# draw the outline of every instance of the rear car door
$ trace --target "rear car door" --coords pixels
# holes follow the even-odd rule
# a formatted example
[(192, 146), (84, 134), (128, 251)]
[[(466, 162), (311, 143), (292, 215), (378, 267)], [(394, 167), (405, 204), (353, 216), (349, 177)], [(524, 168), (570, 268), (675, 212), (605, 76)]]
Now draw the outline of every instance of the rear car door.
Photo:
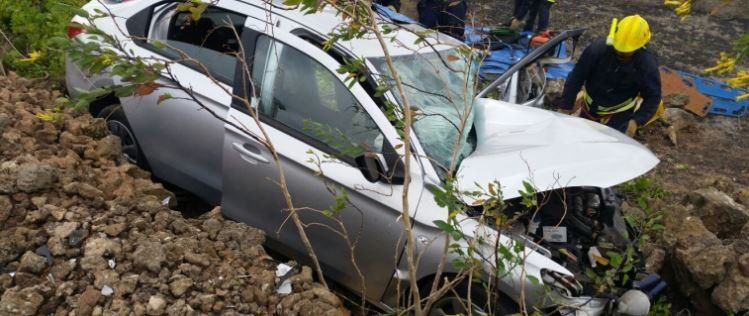
[[(280, 161), (294, 205), (306, 226), (306, 231), (327, 276), (354, 290), (362, 290), (359, 274), (351, 259), (352, 250), (357, 266), (366, 279), (366, 298), (378, 301), (392, 277), (403, 245), (401, 214), (402, 185), (368, 181), (357, 167), (354, 158), (363, 152), (379, 153), (393, 151), (398, 136), (384, 115), (360, 85), (355, 84), (350, 91), (336, 72), (338, 62), (316, 46), (289, 33), (277, 31), (275, 39), (262, 34), (255, 42), (244, 45), (256, 47), (251, 61), (253, 83), (260, 96), (254, 102), (260, 114), (261, 123), (280, 156)], [(236, 124), (227, 124), (224, 142), (222, 210), (226, 216), (266, 230), (269, 245), (298, 260), (305, 258), (307, 253), (292, 222), (279, 185), (279, 167), (268, 149), (248, 134), (262, 138), (262, 133), (247, 110), (241, 106), (232, 106), (226, 119)], [(414, 158), (410, 196), (411, 208), (415, 209), (423, 188), (421, 170)], [(341, 208), (332, 207), (341, 202)]]
[[(163, 73), (158, 87), (149, 95), (132, 97), (124, 100), (124, 110), (150, 166), (155, 176), (193, 192), (214, 205), (220, 203), (221, 177), (221, 156), (223, 133), (223, 124), (221, 119), (225, 117), (230, 105), (233, 81), (238, 62), (235, 54), (239, 49), (239, 39), (233, 28), (241, 35), (247, 16), (219, 7), (209, 6), (197, 21), (190, 12), (177, 11), (176, 2), (158, 4), (141, 13), (136, 18), (149, 13), (151, 17), (146, 40), (139, 43), (138, 54), (146, 58), (168, 59), (174, 62)], [(176, 88), (176, 84), (184, 87), (187, 91)]]

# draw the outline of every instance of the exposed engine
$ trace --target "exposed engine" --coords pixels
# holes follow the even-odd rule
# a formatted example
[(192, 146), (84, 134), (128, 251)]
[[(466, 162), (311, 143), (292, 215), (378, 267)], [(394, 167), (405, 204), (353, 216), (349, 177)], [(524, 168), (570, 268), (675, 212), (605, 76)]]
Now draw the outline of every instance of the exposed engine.
[[(545, 192), (538, 195), (538, 209), (528, 209), (519, 205), (523, 203), (512, 203), (508, 211), (520, 216), (525, 235), (549, 251), (541, 251), (574, 274), (574, 278), (547, 270), (542, 271), (545, 284), (559, 284), (558, 288), (569, 296), (607, 296), (612, 298), (607, 309), (611, 314), (630, 315), (639, 315), (644, 307), (645, 315), (650, 303), (666, 286), (659, 276), (640, 273), (643, 269), (636, 243), (637, 231), (626, 222), (620, 207), (622, 201), (611, 188), (581, 187)], [(604, 289), (596, 283), (595, 278), (610, 277), (613, 282)], [(629, 264), (621, 260), (630, 260)], [(615, 262), (614, 255), (619, 256)], [(630, 256), (625, 255), (629, 250)]]
[[(621, 201), (613, 190), (588, 187), (552, 191), (539, 196), (540, 209), (536, 211), (526, 211), (523, 216), (527, 235), (539, 244), (550, 250), (552, 259), (575, 274), (577, 279), (585, 284), (590, 278), (586, 270), (603, 273), (609, 263), (605, 254), (611, 252), (624, 253), (627, 249), (632, 233), (624, 219), (619, 206)], [(585, 286), (585, 295), (595, 294), (589, 292), (595, 289), (591, 286)]]

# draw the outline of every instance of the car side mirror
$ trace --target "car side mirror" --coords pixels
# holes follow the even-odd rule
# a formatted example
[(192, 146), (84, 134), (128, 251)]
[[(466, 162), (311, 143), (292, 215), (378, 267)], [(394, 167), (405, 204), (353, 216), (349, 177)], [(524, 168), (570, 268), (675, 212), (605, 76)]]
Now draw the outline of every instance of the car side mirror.
[(366, 179), (371, 182), (376, 182), (384, 179), (384, 168), (382, 163), (380, 159), (377, 154), (371, 153), (364, 153), (364, 154), (355, 158), (356, 165), (362, 173), (365, 178)]
[(405, 169), (403, 161), (401, 157), (390, 143), (386, 142), (383, 146), (383, 151), (382, 156), (385, 162), (385, 166), (387, 167), (385, 180), (391, 184), (398, 185), (402, 185), (405, 181)]
[(391, 145), (386, 141), (383, 145), (383, 153), (366, 152), (362, 155), (355, 158), (356, 165), (368, 181), (373, 182), (381, 181), (393, 185), (402, 185), (405, 181), (405, 171), (403, 161), (401, 157)]

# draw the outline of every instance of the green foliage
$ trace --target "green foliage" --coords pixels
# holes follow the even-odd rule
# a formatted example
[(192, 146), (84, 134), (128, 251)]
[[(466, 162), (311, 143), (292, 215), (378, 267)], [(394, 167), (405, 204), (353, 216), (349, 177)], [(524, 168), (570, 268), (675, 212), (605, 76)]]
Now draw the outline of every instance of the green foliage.
[(651, 316), (671, 316), (672, 314), (671, 308), (671, 304), (665, 296), (661, 296), (658, 301), (652, 306), (648, 315)]
[(177, 5), (177, 10), (184, 12), (190, 12), (192, 16), (192, 19), (196, 21), (199, 20), (207, 8), (209, 4), (203, 2), (199, 0), (191, 0), (184, 3)]
[(669, 192), (657, 186), (650, 178), (643, 176), (623, 184), (620, 187), (626, 195), (627, 200), (632, 201), (644, 212), (644, 217), (637, 217), (630, 215), (625, 215), (625, 220), (639, 231), (638, 241), (644, 243), (651, 240), (651, 235), (659, 232), (665, 229), (663, 222), (663, 215), (661, 211), (654, 208), (653, 203), (656, 200), (662, 199), (668, 196)]
[(344, 62), (336, 71), (340, 74), (347, 74), (346, 82), (349, 89), (354, 86), (357, 82), (364, 82), (368, 78), (370, 74), (365, 61), (364, 57), (360, 57), (362, 58), (346, 59)]
[[(322, 211), (324, 215), (329, 217), (332, 216), (336, 216), (340, 214), (348, 205), (348, 193), (345, 189), (341, 188), (337, 188), (336, 194), (334, 194), (334, 203), (330, 207), (326, 208)], [(337, 191), (341, 192), (339, 193)]]
[(657, 186), (652, 179), (644, 176), (643, 176), (627, 182), (621, 185), (620, 187), (627, 196), (628, 200), (635, 201), (636, 205), (647, 212), (650, 209), (652, 200), (664, 198), (670, 194), (667, 191)]
[[(22, 75), (30, 77), (43, 77), (50, 76), (54, 78), (60, 78), (64, 73), (64, 55), (60, 47), (54, 44), (53, 38), (65, 36), (67, 26), (79, 7), (86, 3), (86, 0), (0, 0), (0, 28), (10, 39), (17, 50), (8, 46), (4, 38), (0, 38), (0, 52), (5, 51), (2, 61), (10, 66)], [(38, 59), (33, 61), (22, 61), (33, 52), (40, 54)]]
[(527, 181), (523, 181), (524, 190), (519, 190), (521, 197), (521, 204), (527, 208), (532, 208), (538, 206), (538, 201), (536, 196), (537, 192), (531, 183)]
[(747, 33), (743, 35), (734, 43), (734, 49), (738, 56), (737, 60), (741, 61), (746, 59), (745, 58), (749, 57), (749, 33)]
[(606, 251), (605, 254), (609, 261), (604, 271), (600, 271), (602, 267), (596, 271), (591, 268), (587, 268), (585, 272), (587, 277), (591, 279), (596, 288), (597, 293), (602, 294), (608, 293), (613, 290), (624, 287), (630, 279), (630, 274), (635, 270), (636, 266), (639, 262), (635, 249), (632, 245), (628, 245), (626, 249), (622, 251)]

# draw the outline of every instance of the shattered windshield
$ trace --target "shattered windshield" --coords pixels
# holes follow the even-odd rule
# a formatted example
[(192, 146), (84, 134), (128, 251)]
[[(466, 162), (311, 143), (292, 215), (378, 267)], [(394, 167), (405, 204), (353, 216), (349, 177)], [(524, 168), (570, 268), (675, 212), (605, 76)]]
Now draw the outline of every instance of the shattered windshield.
[[(392, 57), (393, 63), (404, 86), (405, 94), (416, 113), (413, 128), (426, 154), (441, 175), (444, 176), (449, 168), (457, 142), (458, 148), (455, 166), (475, 149), (467, 140), (473, 123), (473, 103), (477, 66), (477, 62), (471, 60), (470, 54), (460, 54), (457, 48), (438, 52), (433, 51)], [(383, 56), (379, 58), (370, 58), (371, 63), (391, 86), (391, 91), (399, 103), (403, 103), (394, 86), (391, 74)], [(463, 125), (463, 136), (458, 133)]]

